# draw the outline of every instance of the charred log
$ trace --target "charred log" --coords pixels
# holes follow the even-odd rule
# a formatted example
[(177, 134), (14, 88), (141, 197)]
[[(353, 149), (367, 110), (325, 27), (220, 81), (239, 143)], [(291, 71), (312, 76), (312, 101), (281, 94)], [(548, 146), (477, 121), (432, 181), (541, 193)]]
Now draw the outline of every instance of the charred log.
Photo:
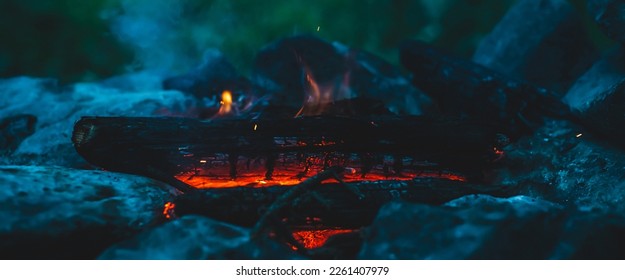
[[(393, 200), (401, 200), (410, 202), (430, 204), (440, 204), (469, 194), (487, 194), (503, 197), (514, 195), (515, 189), (481, 185), (437, 179), (417, 179), (409, 181), (385, 181), (350, 183), (352, 187), (358, 189), (361, 195), (356, 194), (342, 183), (329, 183), (314, 185), (314, 192), (302, 192), (296, 197), (286, 194), (294, 188), (280, 186), (261, 188), (244, 187), (221, 189), (204, 189), (178, 196), (175, 201), (177, 215), (198, 214), (242, 226), (253, 227), (267, 212), (290, 227), (300, 229), (324, 227), (357, 228), (368, 225), (372, 222), (381, 206)], [(291, 203), (281, 203), (277, 208), (275, 203), (280, 197), (284, 198), (288, 197)], [(313, 193), (322, 198), (324, 202), (320, 203)]]

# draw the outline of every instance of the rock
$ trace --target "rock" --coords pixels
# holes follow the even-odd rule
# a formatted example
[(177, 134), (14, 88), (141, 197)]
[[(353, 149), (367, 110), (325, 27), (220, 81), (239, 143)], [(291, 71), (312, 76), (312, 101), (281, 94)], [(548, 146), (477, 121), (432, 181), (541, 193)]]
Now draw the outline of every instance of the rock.
[(248, 80), (240, 75), (234, 67), (221, 52), (215, 49), (209, 49), (204, 54), (202, 62), (193, 70), (185, 74), (168, 78), (163, 81), (163, 88), (167, 90), (177, 90), (192, 94), (198, 98), (219, 96), (225, 90), (241, 94), (246, 93), (250, 91), (250, 84)]
[(299, 258), (291, 249), (284, 245), (269, 241), (261, 242), (251, 241), (249, 235), (249, 229), (239, 227), (200, 216), (189, 215), (142, 233), (131, 239), (113, 246), (100, 255), (98, 259), (162, 259), (169, 260), (196, 259), (200, 260), (211, 259), (288, 259)]
[(431, 97), (437, 104), (442, 113), (451, 117), (476, 120), (482, 122), (490, 122), (513, 139), (529, 132), (540, 125), (544, 117), (549, 116), (561, 118), (570, 117), (568, 108), (561, 103), (556, 95), (546, 89), (534, 86), (525, 82), (513, 79), (477, 64), (454, 56), (422, 42), (410, 40), (403, 43), (400, 49), (401, 62), (413, 75), (413, 83)]
[(625, 132), (621, 129), (625, 123), (625, 116), (622, 111), (625, 111), (625, 53), (619, 48), (607, 53), (603, 58), (598, 61), (582, 76), (574, 84), (563, 99), (564, 102), (569, 105), (574, 113), (580, 117), (585, 123), (590, 130), (597, 132), (619, 144), (622, 144), (625, 137)]
[(593, 259), (599, 260), (612, 259), (617, 259), (622, 260), (625, 256), (625, 242), (622, 237), (625, 233), (625, 221), (622, 215), (618, 215), (599, 211), (584, 211), (571, 214), (564, 224), (562, 231), (563, 233), (549, 259), (580, 259), (584, 260)]
[(144, 228), (158, 224), (165, 219), (162, 214), (165, 203), (172, 200), (170, 188), (161, 183), (137, 176), (99, 171), (77, 170), (57, 167), (12, 166), (0, 166), (0, 206), (0, 218), (3, 222), (0, 226), (0, 259), (92, 259), (109, 246), (135, 234)]
[(548, 201), (524, 196), (519, 196), (508, 198), (496, 198), (480, 195), (474, 195), (453, 200), (442, 206), (433, 206), (395, 202), (383, 207), (372, 225), (363, 231), (364, 244), (359, 254), (360, 259), (620, 259), (624, 257), (625, 244), (621, 237), (625, 230), (625, 216), (598, 211), (580, 211), (576, 209), (566, 208)]
[(73, 124), (83, 116), (147, 116), (170, 115), (186, 115), (191, 113), (196, 103), (194, 99), (179, 92), (173, 91), (153, 91), (127, 92), (93, 83), (86, 83), (65, 87), (60, 87), (52, 80), (22, 77), (0, 80), (0, 118), (21, 114), (27, 114), (35, 116), (37, 121), (34, 134), (23, 140), (14, 152), (10, 158), (0, 157), (0, 164), (31, 164), (54, 165), (73, 167), (84, 167), (88, 165), (75, 151), (70, 140), (72, 134)]
[(411, 85), (408, 79), (396, 68), (375, 55), (364, 51), (352, 49), (339, 43), (331, 44), (315, 37), (306, 35), (301, 35), (283, 39), (271, 44), (260, 51), (255, 58), (252, 77), (252, 82), (260, 88), (266, 94), (272, 97), (272, 104), (285, 105), (297, 108), (301, 107), (308, 96), (316, 96), (316, 103), (326, 103), (338, 100), (358, 97), (381, 100), (395, 113), (402, 113), (420, 115), (429, 110), (431, 106), (431, 102), (429, 98)]
[(23, 140), (34, 133), (37, 119), (34, 115), (16, 115), (0, 119), (0, 155), (11, 154), (20, 144)]
[(546, 201), (521, 196), (504, 199), (478, 195), (460, 198), (449, 202), (442, 207), (402, 203), (391, 203), (382, 208), (372, 226), (363, 232), (364, 243), (358, 258), (367, 259), (526, 259), (544, 259), (548, 256), (559, 234), (544, 226), (562, 219), (560, 214), (551, 212), (561, 208), (557, 205)]
[(484, 38), (478, 47), (473, 57), (474, 62), (500, 72), (514, 78), (525, 80), (563, 95), (570, 86), (592, 63), (596, 56), (596, 51), (588, 36), (584, 32), (584, 28), (580, 16), (572, 5), (565, 0), (521, 0), (511, 8), (489, 35)]
[(588, 10), (589, 12), (596, 22), (608, 37), (625, 45), (625, 1), (621, 0), (588, 0)]
[(625, 216), (625, 174), (623, 170), (625, 163), (625, 151), (593, 137), (578, 126), (565, 121), (547, 121), (533, 136), (525, 137), (505, 148), (505, 157), (501, 162), (501, 166), (491, 180), (493, 184), (517, 188), (521, 194), (547, 199), (569, 207), (584, 209), (596, 209)]

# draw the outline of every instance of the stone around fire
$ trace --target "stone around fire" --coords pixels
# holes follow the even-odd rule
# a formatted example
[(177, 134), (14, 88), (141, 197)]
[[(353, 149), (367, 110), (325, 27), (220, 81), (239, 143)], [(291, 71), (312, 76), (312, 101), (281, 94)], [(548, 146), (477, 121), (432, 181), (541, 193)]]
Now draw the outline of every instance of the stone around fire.
[(510, 9), (489, 35), (482, 40), (473, 57), (473, 61), (477, 63), (517, 79), (525, 80), (563, 95), (575, 80), (591, 65), (597, 54), (591, 42), (585, 32), (581, 18), (572, 5), (565, 0), (522, 0)]
[(0, 206), (0, 218), (3, 222), (0, 226), (0, 259), (93, 259), (107, 247), (148, 227), (153, 226), (165, 220), (162, 213), (165, 203), (171, 200), (171, 190), (166, 185), (143, 177), (102, 171), (77, 170), (59, 167), (13, 166), (0, 166)]

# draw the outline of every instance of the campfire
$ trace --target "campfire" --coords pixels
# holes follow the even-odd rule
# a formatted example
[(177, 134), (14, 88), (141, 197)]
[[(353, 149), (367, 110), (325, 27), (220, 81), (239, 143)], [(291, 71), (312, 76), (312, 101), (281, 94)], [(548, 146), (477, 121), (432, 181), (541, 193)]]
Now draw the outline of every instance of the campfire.
[[(163, 252), (163, 258), (307, 258), (311, 259), (464, 258), (571, 258), (623, 256), (622, 246), (615, 246), (625, 229), (622, 201), (623, 164), (620, 102), (623, 92), (622, 49), (613, 50), (591, 65), (599, 53), (580, 37), (566, 0), (532, 1), (520, 1), (476, 50), (473, 59), (463, 58), (433, 44), (407, 38), (399, 45), (396, 65), (373, 53), (308, 34), (282, 37), (259, 49), (243, 76), (222, 52), (211, 48), (195, 66), (155, 73), (136, 73), (103, 81), (61, 87), (49, 79), (21, 78), (0, 81), (2, 97), (0, 127), (0, 180), (8, 186), (3, 202), (9, 210), (1, 212), (9, 225), (0, 230), (0, 249), (9, 256), (51, 258), (155, 258), (154, 252)], [(598, 18), (603, 27), (610, 20)]]
[[(176, 187), (182, 193), (175, 201), (166, 203), (163, 213), (168, 218), (189, 214), (200, 214), (238, 225), (249, 226), (278, 235), (294, 248), (308, 250), (322, 247), (331, 236), (352, 233), (371, 223), (378, 209), (387, 202), (399, 198), (410, 201), (429, 202), (444, 201), (472, 193), (502, 194), (500, 189), (482, 189), (478, 184), (485, 182), (486, 174), (503, 155), (503, 149), (510, 139), (496, 122), (448, 117), (422, 116), (393, 113), (382, 100), (368, 98), (350, 87), (351, 69), (322, 84), (316, 81), (310, 68), (298, 57), (304, 82), (301, 93), (303, 105), (299, 108), (272, 102), (271, 96), (253, 96), (249, 92), (236, 93), (226, 88), (221, 92), (218, 108), (206, 108), (215, 113), (202, 119), (169, 117), (162, 118), (84, 117), (75, 124), (72, 140), (77, 151), (92, 164), (109, 170), (138, 174), (158, 179)], [(279, 203), (285, 195), (291, 199)], [(298, 195), (288, 196), (297, 189)]]

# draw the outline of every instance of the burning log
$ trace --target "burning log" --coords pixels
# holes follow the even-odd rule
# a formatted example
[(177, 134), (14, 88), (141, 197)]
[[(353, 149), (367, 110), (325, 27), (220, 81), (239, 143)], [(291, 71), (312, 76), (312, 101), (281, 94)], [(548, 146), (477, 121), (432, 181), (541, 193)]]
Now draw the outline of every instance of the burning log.
[[(263, 212), (268, 212), (279, 221), (283, 222), (288, 227), (295, 229), (305, 229), (316, 228), (320, 225), (326, 228), (356, 229), (371, 223), (382, 205), (395, 200), (429, 204), (440, 204), (470, 194), (487, 194), (504, 197), (513, 195), (514, 189), (480, 185), (441, 179), (417, 179), (408, 181), (371, 181), (348, 184), (359, 190), (362, 195), (357, 195), (342, 183), (319, 183), (305, 188), (310, 192), (299, 192), (300, 197), (294, 197), (288, 193), (292, 188), (277, 186), (260, 188), (242, 187), (222, 189), (204, 189), (178, 196), (175, 201), (177, 215), (197, 214), (239, 225), (249, 227), (258, 226), (258, 221), (269, 216)], [(280, 197), (289, 198), (287, 203), (274, 204)], [(322, 199), (322, 204), (318, 198)]]
[(490, 126), (467, 122), (430, 120), (418, 117), (377, 116), (368, 118), (317, 116), (282, 119), (218, 119), (203, 121), (194, 119), (172, 118), (84, 117), (76, 123), (72, 139), (78, 153), (91, 163), (109, 170), (138, 174), (172, 183), (183, 190), (189, 190), (173, 177), (197, 187), (218, 187), (252, 185), (292, 185), (331, 166), (340, 166), (348, 169), (344, 178), (348, 182), (376, 179), (399, 179), (408, 180), (430, 172), (459, 171), (471, 178), (479, 178), (482, 169), (488, 166), (501, 155), (501, 149), (507, 139)]
[(455, 57), (419, 41), (407, 41), (401, 47), (400, 51), (402, 64), (413, 73), (413, 81), (417, 87), (423, 90), (437, 101), (442, 112), (447, 115), (485, 121), (491, 121), (498, 125), (506, 135), (515, 138), (532, 130), (542, 122), (543, 117), (547, 116), (557, 118), (571, 118), (571, 114), (566, 106), (561, 103), (556, 95), (542, 88), (534, 86), (528, 83), (512, 79), (475, 63)]

